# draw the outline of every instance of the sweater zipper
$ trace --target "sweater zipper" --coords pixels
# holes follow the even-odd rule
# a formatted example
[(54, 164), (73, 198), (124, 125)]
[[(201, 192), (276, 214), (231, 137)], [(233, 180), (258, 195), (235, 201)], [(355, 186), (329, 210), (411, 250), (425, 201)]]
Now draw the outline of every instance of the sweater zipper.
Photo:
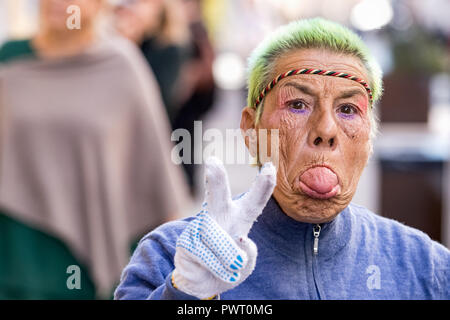
[(314, 243), (313, 244), (313, 254), (316, 256), (318, 253), (319, 235), (320, 237), (321, 226), (318, 224), (316, 224), (313, 228)]

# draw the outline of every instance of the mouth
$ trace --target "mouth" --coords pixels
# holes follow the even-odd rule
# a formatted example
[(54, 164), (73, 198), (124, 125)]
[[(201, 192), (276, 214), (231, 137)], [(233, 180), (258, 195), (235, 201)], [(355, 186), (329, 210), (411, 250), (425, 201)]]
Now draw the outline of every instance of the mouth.
[(316, 199), (325, 200), (331, 198), (335, 196), (340, 192), (341, 188), (339, 182), (338, 176), (329, 167), (325, 166), (314, 166), (304, 171), (297, 179), (296, 183), (298, 187), (303, 193), (312, 198)]

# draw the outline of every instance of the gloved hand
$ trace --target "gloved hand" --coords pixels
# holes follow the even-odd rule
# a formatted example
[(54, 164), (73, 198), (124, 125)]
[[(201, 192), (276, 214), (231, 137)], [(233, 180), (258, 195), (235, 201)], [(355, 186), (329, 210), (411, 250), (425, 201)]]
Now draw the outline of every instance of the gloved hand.
[(196, 217), (186, 228), (177, 240), (176, 253), (174, 258), (175, 266), (172, 276), (172, 283), (179, 290), (202, 299), (207, 299), (238, 286), (252, 273), (255, 266), (257, 254), (257, 247), (247, 236), (255, 220), (261, 213), (272, 193), (276, 183), (276, 170), (272, 163), (267, 163), (263, 165), (250, 190), (240, 198), (236, 200), (232, 200), (227, 176), (222, 163), (216, 158), (212, 157), (205, 162), (205, 187), (206, 193), (202, 211)]

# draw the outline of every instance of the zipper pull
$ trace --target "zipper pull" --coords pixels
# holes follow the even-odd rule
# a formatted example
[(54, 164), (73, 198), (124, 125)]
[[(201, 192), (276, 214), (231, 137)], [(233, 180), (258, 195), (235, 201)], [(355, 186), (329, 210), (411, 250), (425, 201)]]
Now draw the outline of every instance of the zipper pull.
[(317, 255), (318, 253), (319, 235), (320, 237), (321, 226), (318, 224), (316, 224), (313, 228), (314, 242), (313, 251), (314, 255)]

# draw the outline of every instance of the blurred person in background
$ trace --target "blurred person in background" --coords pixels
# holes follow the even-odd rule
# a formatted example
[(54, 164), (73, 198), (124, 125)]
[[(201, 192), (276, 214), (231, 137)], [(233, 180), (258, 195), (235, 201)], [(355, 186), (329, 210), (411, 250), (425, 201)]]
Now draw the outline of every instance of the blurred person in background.
[[(140, 48), (154, 72), (159, 83), (163, 97), (173, 129), (187, 129), (192, 137), (194, 130), (194, 122), (202, 119), (213, 106), (215, 94), (215, 87), (212, 70), (214, 51), (202, 19), (201, 1), (197, 0), (123, 0), (116, 8), (116, 28), (123, 35), (137, 44)], [(195, 166), (192, 152), (191, 163), (183, 163), (187, 178), (192, 194), (196, 193), (195, 176)], [(192, 144), (190, 149), (194, 150)]]
[[(192, 138), (194, 134), (194, 121), (201, 121), (212, 108), (214, 104), (216, 96), (216, 86), (214, 80), (212, 68), (213, 62), (215, 57), (215, 53), (202, 17), (202, 11), (201, 0), (184, 0), (184, 11), (187, 17), (189, 23), (192, 52), (188, 61), (184, 64), (181, 72), (179, 81), (180, 85), (178, 93), (179, 109), (174, 120), (173, 129), (185, 129), (190, 132)], [(195, 196), (198, 188), (196, 184), (195, 178), (198, 165), (194, 163), (194, 152), (191, 152), (191, 163), (182, 163), (188, 178), (191, 194)], [(195, 150), (193, 143), (195, 139), (191, 139), (191, 150)]]
[(185, 14), (183, 13), (182, 0), (121, 0), (115, 8), (115, 26), (119, 33), (137, 44), (140, 48), (146, 59), (153, 71), (160, 87), (164, 104), (166, 107), (169, 118), (172, 123), (177, 111), (179, 77), (182, 66), (189, 56), (189, 31)]
[[(169, 126), (156, 82), (140, 52), (122, 38), (104, 34), (99, 31), (99, 21), (104, 13), (105, 0), (40, 0), (40, 28), (32, 39), (7, 42), (0, 50), (0, 105), (2, 112), (0, 191), (0, 299), (59, 299), (109, 297), (129, 257), (131, 246), (144, 232), (179, 215), (188, 198), (181, 172), (171, 161)], [(68, 8), (71, 4), (80, 9), (80, 28), (70, 29), (67, 24)]]

